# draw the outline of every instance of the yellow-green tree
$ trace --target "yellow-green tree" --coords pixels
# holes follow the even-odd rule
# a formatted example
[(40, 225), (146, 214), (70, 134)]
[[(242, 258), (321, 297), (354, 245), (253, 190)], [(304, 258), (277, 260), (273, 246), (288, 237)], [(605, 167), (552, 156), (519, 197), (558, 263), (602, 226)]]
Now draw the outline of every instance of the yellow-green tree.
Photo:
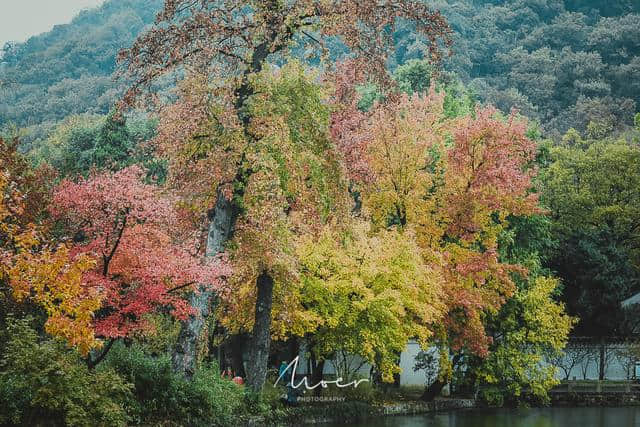
[(560, 382), (555, 378), (557, 367), (549, 362), (562, 353), (575, 320), (566, 314), (563, 304), (556, 301), (555, 297), (559, 283), (557, 279), (539, 276), (517, 291), (513, 297), (502, 307), (500, 313), (489, 322), (494, 338), (488, 357), (483, 360), (475, 360), (480, 363), (473, 370), (482, 389), (483, 397), (488, 403), (502, 405), (506, 398), (516, 402), (526, 394), (544, 403), (548, 400), (548, 391)]
[(433, 337), (435, 329), (445, 312), (442, 276), (439, 270), (424, 263), (421, 250), (416, 243), (413, 231), (381, 230), (375, 233), (369, 232), (369, 224), (359, 221), (346, 229), (332, 224), (315, 236), (309, 235), (302, 238), (297, 248), (301, 272), (298, 292), (305, 322), (302, 331), (311, 334), (311, 351), (316, 361), (330, 358), (340, 351), (359, 356), (374, 366), (385, 381), (393, 381), (393, 375), (399, 373), (398, 356), (405, 348), (410, 339), (416, 339), (425, 349)]

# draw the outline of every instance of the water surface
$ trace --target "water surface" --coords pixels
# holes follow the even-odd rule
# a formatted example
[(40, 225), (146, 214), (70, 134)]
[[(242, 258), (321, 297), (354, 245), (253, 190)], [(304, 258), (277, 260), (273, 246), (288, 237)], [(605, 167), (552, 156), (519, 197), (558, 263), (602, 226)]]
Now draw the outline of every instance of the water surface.
[(640, 427), (640, 407), (603, 408), (598, 407), (594, 408), (548, 408), (514, 409), (474, 410), (411, 416), (383, 417), (367, 421), (360, 424), (350, 424), (355, 426), (380, 427)]

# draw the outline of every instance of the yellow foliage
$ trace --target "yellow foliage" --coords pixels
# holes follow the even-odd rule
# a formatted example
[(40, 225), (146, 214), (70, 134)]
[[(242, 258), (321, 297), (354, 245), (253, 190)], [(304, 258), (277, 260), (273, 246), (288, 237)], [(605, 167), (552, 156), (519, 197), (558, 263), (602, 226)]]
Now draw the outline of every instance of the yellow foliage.
[(300, 303), (305, 308), (308, 332), (314, 333), (316, 346), (312, 349), (318, 358), (326, 358), (339, 351), (360, 356), (377, 367), (385, 381), (393, 381), (393, 374), (398, 373), (397, 358), (410, 339), (417, 339), (423, 348), (427, 347), (445, 311), (443, 300), (442, 277), (436, 265), (430, 266), (423, 262), (421, 252), (411, 231), (383, 230), (370, 234), (366, 223), (356, 223), (349, 232), (341, 231), (335, 224), (329, 225), (317, 236), (307, 236), (301, 239), (297, 252), (302, 272), (299, 293)]
[(14, 216), (21, 211), (21, 193), (9, 187), (9, 177), (0, 173), (0, 231), (3, 235), (3, 241), (0, 247), (0, 278), (7, 280), (12, 289), (14, 297), (18, 302), (28, 299), (41, 306), (48, 315), (44, 328), (49, 334), (63, 338), (71, 345), (77, 347), (82, 354), (86, 355), (90, 349), (100, 346), (100, 341), (96, 339), (93, 329), (93, 313), (101, 307), (102, 296), (94, 292), (88, 292), (82, 285), (82, 275), (96, 266), (94, 259), (87, 257), (78, 257), (74, 259), (64, 245), (56, 250), (48, 249), (42, 240), (39, 228), (33, 224), (21, 225)]

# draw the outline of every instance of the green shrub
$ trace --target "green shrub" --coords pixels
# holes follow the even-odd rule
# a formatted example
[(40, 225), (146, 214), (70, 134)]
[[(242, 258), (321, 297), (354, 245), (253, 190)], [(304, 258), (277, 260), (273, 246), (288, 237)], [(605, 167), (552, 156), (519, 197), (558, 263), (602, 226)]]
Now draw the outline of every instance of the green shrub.
[(505, 404), (504, 396), (505, 397), (504, 391), (494, 386), (490, 386), (482, 389), (480, 393), (481, 401), (488, 406), (493, 407), (503, 407)]
[(146, 354), (137, 346), (126, 347), (121, 344), (115, 344), (105, 362), (123, 377), (134, 385), (135, 403), (131, 413), (135, 422), (144, 423), (157, 421), (168, 422), (178, 425), (230, 425), (242, 409), (243, 389), (230, 381), (221, 378), (217, 365), (214, 363), (199, 369), (190, 381), (174, 373), (168, 356), (152, 357)]
[(113, 370), (104, 369), (94, 372), (90, 372), (77, 353), (52, 339), (41, 341), (37, 333), (30, 325), (31, 319), (9, 320), (1, 338), (6, 341), (6, 350), (0, 362), (0, 424), (24, 425), (113, 426), (127, 425), (128, 419), (124, 406), (132, 397), (130, 390), (131, 386), (122, 380)]

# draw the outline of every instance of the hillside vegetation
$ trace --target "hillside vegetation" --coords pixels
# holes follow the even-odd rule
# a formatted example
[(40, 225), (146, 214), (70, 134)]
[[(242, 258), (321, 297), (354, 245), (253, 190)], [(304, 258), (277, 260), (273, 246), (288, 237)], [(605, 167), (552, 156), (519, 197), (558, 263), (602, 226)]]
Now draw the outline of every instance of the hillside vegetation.
[[(529, 117), (538, 121), (547, 135), (559, 137), (571, 127), (584, 131), (590, 121), (600, 122), (608, 130), (624, 130), (631, 125), (640, 95), (640, 5), (632, 0), (615, 1), (555, 0), (508, 0), (504, 1), (441, 0), (429, 3), (443, 13), (454, 30), (454, 55), (446, 61), (445, 70), (454, 73), (471, 88), (479, 100), (492, 103), (506, 112), (515, 106)], [(25, 44), (6, 44), (0, 70), (0, 127), (10, 124), (31, 128), (31, 139), (44, 136), (54, 123), (72, 114), (87, 113), (107, 114), (120, 92), (121, 86), (112, 78), (119, 49), (129, 46), (138, 35), (153, 23), (155, 13), (162, 5), (162, 0), (109, 0), (100, 8), (84, 11), (69, 24), (56, 26), (52, 31), (29, 39)], [(394, 68), (410, 59), (419, 58), (423, 42), (408, 24), (396, 34), (396, 51), (391, 57), (389, 65)]]

